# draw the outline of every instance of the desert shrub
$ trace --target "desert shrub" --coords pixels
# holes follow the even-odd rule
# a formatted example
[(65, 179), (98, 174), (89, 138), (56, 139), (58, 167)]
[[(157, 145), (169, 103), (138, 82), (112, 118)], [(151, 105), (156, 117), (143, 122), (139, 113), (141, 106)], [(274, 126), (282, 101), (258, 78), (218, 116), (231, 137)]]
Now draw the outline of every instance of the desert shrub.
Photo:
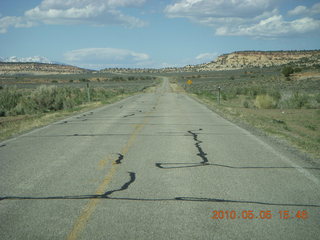
[(89, 80), (84, 78), (80, 78), (79, 81), (82, 82), (89, 82)]
[(114, 76), (113, 78), (112, 76), (112, 81), (124, 81), (125, 79), (121, 76)]
[[(87, 89), (83, 88), (64, 87), (50, 86), (42, 85), (35, 89), (21, 89), (4, 87), (0, 92), (0, 116), (20, 115), (27, 114), (34, 114), (53, 111), (73, 109), (76, 106), (80, 105), (85, 102), (87, 102)], [(89, 89), (92, 101), (105, 101), (109, 98), (127, 91), (126, 89), (122, 88), (116, 90), (103, 88), (91, 88)]]
[(308, 107), (309, 102), (310, 98), (307, 94), (301, 94), (298, 92), (296, 92), (293, 94), (287, 99), (281, 102), (281, 108), (298, 109), (302, 108), (303, 107)]
[(247, 93), (246, 94), (253, 98), (254, 98), (258, 95), (265, 95), (267, 92), (265, 88), (261, 87), (252, 87), (247, 89)]
[(228, 97), (227, 93), (223, 92), (221, 92), (221, 96), (220, 96), (222, 99), (226, 101), (228, 98)]
[(92, 100), (95, 101), (104, 101), (113, 96), (117, 93), (116, 92), (108, 90), (104, 88), (94, 88), (96, 89), (91, 89), (91, 92), (90, 92)]
[(246, 100), (243, 102), (243, 106), (246, 108), (249, 108), (250, 106), (249, 102)]
[(216, 100), (217, 98), (217, 94), (207, 90), (203, 91), (198, 91), (198, 92), (197, 94), (201, 96), (209, 99)]
[(56, 109), (55, 108), (54, 105), (56, 105), (55, 100), (57, 93), (57, 87), (53, 86), (47, 86), (43, 85), (39, 87), (33, 92), (32, 93), (31, 98), (31, 102), (30, 103), (35, 110), (41, 112), (48, 112)]
[(294, 69), (290, 66), (286, 66), (288, 67), (284, 67), (282, 70), (282, 74), (287, 78), (293, 73), (294, 73)]
[(316, 103), (320, 103), (320, 93), (319, 93), (315, 96), (315, 100), (318, 102)]
[(18, 91), (16, 87), (4, 87), (0, 92), (0, 114), (1, 116), (5, 116), (10, 115), (10, 110), (16, 107), (19, 102), (21, 97), (22, 97), (22, 93), (19, 91)]
[(311, 124), (307, 124), (306, 126), (305, 124), (305, 127), (313, 131), (314, 131), (318, 128), (317, 127)]
[(254, 104), (255, 106), (260, 109), (268, 109), (275, 108), (277, 105), (277, 101), (272, 97), (268, 95), (257, 95)]
[(55, 111), (65, 109), (70, 109), (77, 105), (81, 104), (85, 101), (86, 97), (85, 93), (79, 89), (75, 88), (59, 88), (56, 86), (46, 86), (44, 85), (39, 87), (31, 93), (31, 96), (27, 100), (29, 107), (28, 112), (44, 112)]
[(235, 89), (235, 93), (236, 95), (240, 95), (244, 92), (243, 88), (238, 87), (236, 88)]
[(279, 90), (271, 89), (272, 90), (268, 90), (267, 93), (268, 95), (272, 97), (277, 101), (279, 101), (281, 98), (281, 94)]
[(304, 94), (300, 94), (297, 92), (295, 93), (294, 93), (290, 100), (294, 108), (301, 108), (307, 105), (307, 104), (309, 100), (309, 99), (308, 95)]
[(232, 89), (226, 92), (227, 98), (228, 99), (233, 99), (237, 97), (237, 93), (235, 89)]
[(298, 67), (294, 69), (294, 72), (298, 73), (303, 71), (302, 70), (302, 69)]

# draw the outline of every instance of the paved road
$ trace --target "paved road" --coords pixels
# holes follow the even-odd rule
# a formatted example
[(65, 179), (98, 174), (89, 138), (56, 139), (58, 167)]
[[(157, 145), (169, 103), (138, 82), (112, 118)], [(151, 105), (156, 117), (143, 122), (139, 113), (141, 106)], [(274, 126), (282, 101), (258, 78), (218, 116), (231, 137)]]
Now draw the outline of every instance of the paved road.
[[(55, 123), (0, 144), (0, 239), (185, 239), (320, 239), (320, 169), (285, 152), (277, 150), (259, 138), (225, 120), (202, 105), (183, 94), (172, 92), (165, 78), (163, 84), (153, 93), (137, 95), (111, 105)], [(213, 211), (224, 211), (219, 216)]]

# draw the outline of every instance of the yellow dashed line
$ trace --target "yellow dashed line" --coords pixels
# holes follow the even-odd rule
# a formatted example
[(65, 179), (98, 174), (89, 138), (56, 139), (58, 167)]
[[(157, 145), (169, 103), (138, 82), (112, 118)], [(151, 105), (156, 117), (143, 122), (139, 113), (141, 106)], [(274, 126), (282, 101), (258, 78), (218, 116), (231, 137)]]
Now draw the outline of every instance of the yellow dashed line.
[(105, 166), (107, 163), (107, 159), (103, 159), (99, 161), (98, 168), (99, 170), (103, 170)]
[[(75, 222), (71, 231), (67, 236), (67, 240), (75, 240), (84, 229), (90, 217), (96, 208), (97, 204), (103, 199), (93, 199), (89, 200), (81, 214), (77, 219)], [(120, 153), (123, 155), (127, 154), (130, 148), (133, 144), (136, 139), (137, 135), (142, 129), (147, 122), (149, 120), (145, 117), (143, 123), (139, 124), (136, 125), (134, 130), (125, 146), (122, 148)], [(97, 189), (95, 193), (96, 195), (100, 195), (104, 193), (105, 193), (107, 186), (110, 182), (113, 176), (114, 176), (119, 165), (117, 164), (113, 164), (110, 170), (107, 175)], [(106, 159), (102, 159), (99, 163), (99, 168), (100, 166), (103, 168), (107, 162), (109, 158), (108, 156)]]

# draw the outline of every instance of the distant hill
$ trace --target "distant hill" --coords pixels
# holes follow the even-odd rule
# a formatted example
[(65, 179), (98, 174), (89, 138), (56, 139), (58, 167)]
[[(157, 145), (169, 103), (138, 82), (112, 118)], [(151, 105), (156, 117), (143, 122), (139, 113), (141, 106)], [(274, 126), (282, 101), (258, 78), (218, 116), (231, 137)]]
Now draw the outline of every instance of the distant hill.
[(304, 67), (320, 66), (320, 50), (308, 50), (304, 51), (242, 51), (225, 54), (221, 55), (215, 60), (211, 62), (197, 65), (189, 65), (181, 68), (177, 68), (173, 67), (172, 68), (152, 69), (139, 69), (117, 68), (113, 68), (101, 70), (103, 72), (126, 73), (151, 73), (174, 72), (192, 72), (211, 71), (226, 70), (241, 69), (259, 67), (265, 67), (280, 66), (288, 64), (294, 64), (295, 66)]
[(79, 68), (74, 66), (58, 64), (40, 63), (34, 63), (26, 62), (28, 63), (14, 62), (0, 62), (0, 75), (9, 74), (9, 75), (18, 74), (31, 74), (38, 75), (59, 74), (71, 74), (86, 73), (90, 72), (90, 70)]
[[(119, 68), (109, 68), (101, 70), (100, 72), (105, 73), (156, 73), (179, 72), (190, 72), (213, 71), (226, 70), (241, 69), (259, 67), (265, 67), (280, 66), (288, 64), (293, 64), (298, 67), (305, 67), (320, 66), (320, 50), (308, 50), (304, 51), (240, 51), (222, 55), (212, 62), (196, 65), (190, 65), (179, 68), (174, 67), (158, 69), (141, 69)], [(72, 74), (93, 72), (90, 70), (84, 69), (68, 65), (54, 63), (44, 57), (37, 57), (25, 58), (19, 58), (15, 57), (5, 58), (0, 58), (0, 74), (35, 74), (39, 75), (46, 74)]]
[(243, 51), (235, 52), (228, 54), (224, 54), (220, 56), (214, 61), (208, 63), (192, 66), (188, 66), (184, 69), (190, 69), (201, 71), (224, 70), (239, 69), (257, 67), (266, 67), (279, 66), (289, 64), (294, 64), (301, 67), (308, 67), (318, 65), (320, 65), (320, 50), (308, 50), (304, 51)]

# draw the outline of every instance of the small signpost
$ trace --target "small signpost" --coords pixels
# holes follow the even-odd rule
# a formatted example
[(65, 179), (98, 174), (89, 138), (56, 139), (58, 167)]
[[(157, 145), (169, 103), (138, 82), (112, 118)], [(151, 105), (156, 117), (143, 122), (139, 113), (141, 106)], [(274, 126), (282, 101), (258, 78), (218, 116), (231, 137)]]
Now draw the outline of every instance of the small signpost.
[(89, 83), (87, 83), (87, 98), (89, 103), (91, 101), (90, 96), (90, 90)]
[(193, 83), (192, 80), (189, 79), (187, 82), (188, 85), (191, 85)]
[(221, 92), (221, 88), (219, 85), (218, 90), (218, 104), (220, 105)]

